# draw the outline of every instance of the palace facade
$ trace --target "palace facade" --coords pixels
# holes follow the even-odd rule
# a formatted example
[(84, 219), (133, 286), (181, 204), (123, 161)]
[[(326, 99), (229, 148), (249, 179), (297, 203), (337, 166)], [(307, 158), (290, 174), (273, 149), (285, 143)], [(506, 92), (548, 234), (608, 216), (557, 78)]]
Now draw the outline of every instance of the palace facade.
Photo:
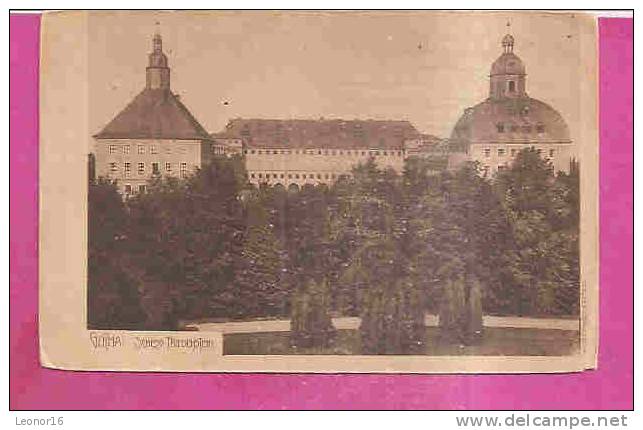
[(572, 143), (566, 122), (556, 110), (544, 102), (530, 97), (527, 93), (526, 68), (523, 62), (514, 52), (514, 37), (508, 34), (502, 40), (502, 54), (492, 63), (489, 79), (489, 98), (472, 107), (466, 108), (454, 128), (449, 141), (449, 166), (455, 167), (467, 160), (478, 161), (484, 172), (490, 175), (509, 166), (514, 157), (521, 149), (533, 147), (546, 159), (550, 160), (555, 170), (569, 170), (572, 153)]
[(242, 151), (246, 167), (249, 182), (255, 184), (282, 185), (286, 187), (325, 183), (329, 184), (344, 176), (350, 176), (353, 167), (372, 158), (379, 167), (392, 169), (400, 174), (409, 150), (421, 148), (427, 137), (420, 134), (411, 123), (405, 121), (322, 119), (315, 120), (239, 119), (230, 120), (223, 132), (214, 136), (221, 143), (224, 139), (237, 145), (229, 147), (228, 152)]
[(163, 52), (161, 35), (157, 33), (153, 38), (153, 49), (148, 58), (148, 65), (146, 69), (146, 87), (95, 136), (95, 176), (108, 178), (116, 182), (119, 190), (125, 197), (145, 191), (149, 180), (157, 176), (187, 177), (204, 163), (212, 152), (211, 146), (213, 142), (211, 137), (180, 100), (179, 96), (173, 93), (170, 86), (170, 70), (167, 57)]
[(94, 164), (96, 177), (105, 177), (116, 181), (120, 192), (126, 197), (145, 191), (149, 180), (161, 176), (186, 177), (208, 162), (210, 157), (238, 155), (244, 158), (248, 182), (257, 185), (281, 185), (287, 188), (309, 184), (332, 183), (341, 177), (350, 175), (354, 166), (372, 159), (380, 166), (402, 173), (405, 158), (416, 157), (431, 159), (434, 171), (456, 166), (468, 160), (479, 161), (484, 172), (490, 175), (508, 166), (521, 148), (534, 147), (559, 170), (568, 170), (571, 154), (571, 142), (567, 126), (561, 115), (549, 105), (526, 95), (526, 69), (521, 59), (513, 52), (514, 38), (507, 34), (502, 41), (502, 54), (491, 66), (489, 97), (477, 105), (466, 109), (456, 124), (449, 140), (420, 133), (409, 121), (379, 120), (310, 119), (231, 119), (222, 132), (209, 134), (199, 123), (170, 87), (170, 70), (167, 57), (163, 52), (161, 35), (157, 32), (153, 37), (153, 48), (148, 57), (145, 88), (95, 136)]

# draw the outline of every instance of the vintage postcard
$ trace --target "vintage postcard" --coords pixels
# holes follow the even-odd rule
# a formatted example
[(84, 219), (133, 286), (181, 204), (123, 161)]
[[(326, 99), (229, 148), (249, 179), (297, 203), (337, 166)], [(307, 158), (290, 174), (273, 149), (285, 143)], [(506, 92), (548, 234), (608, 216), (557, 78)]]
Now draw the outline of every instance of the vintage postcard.
[(42, 366), (74, 370), (270, 372), (511, 373), (568, 372), (595, 368), (598, 342), (598, 234), (597, 35), (594, 17), (583, 13), (386, 11), (81, 11), (44, 14), (42, 22), (40, 101), (40, 346)]

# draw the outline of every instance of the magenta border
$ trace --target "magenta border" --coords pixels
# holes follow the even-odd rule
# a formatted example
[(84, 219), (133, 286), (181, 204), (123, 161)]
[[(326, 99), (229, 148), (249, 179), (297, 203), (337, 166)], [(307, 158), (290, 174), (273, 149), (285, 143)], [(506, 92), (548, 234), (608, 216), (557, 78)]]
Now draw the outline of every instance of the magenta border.
[(600, 131), (601, 302), (599, 370), (580, 374), (552, 375), (473, 375), (469, 376), (377, 375), (175, 374), (152, 374), (58, 371), (41, 368), (38, 361), (37, 313), (38, 261), (38, 58), (40, 15), (13, 14), (10, 18), (10, 389), (10, 409), (557, 409), (633, 409), (633, 177), (633, 19), (600, 18), (600, 126)]

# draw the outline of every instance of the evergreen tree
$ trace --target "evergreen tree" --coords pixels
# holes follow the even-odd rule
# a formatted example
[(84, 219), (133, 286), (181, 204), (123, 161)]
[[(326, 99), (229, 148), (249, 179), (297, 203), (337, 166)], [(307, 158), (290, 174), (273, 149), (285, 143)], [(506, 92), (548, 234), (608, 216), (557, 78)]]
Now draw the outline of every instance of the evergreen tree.
[(514, 284), (500, 294), (515, 298), (511, 309), (518, 315), (572, 315), (578, 313), (579, 287), (578, 246), (578, 172), (573, 165), (569, 175), (562, 173), (555, 177), (550, 163), (542, 159), (535, 149), (526, 149), (519, 152), (511, 168), (499, 175), (496, 181), (496, 191), (501, 198), (511, 226), (514, 246), (510, 251), (510, 268)]
[(291, 328), (291, 344), (297, 348), (328, 348), (334, 340), (335, 332), (330, 314), (330, 293), (327, 280), (323, 279), (317, 281), (313, 277), (309, 277), (300, 283), (293, 294), (292, 303)]
[(176, 326), (179, 319), (229, 316), (230, 303), (235, 299), (229, 296), (230, 286), (234, 279), (234, 264), (242, 255), (243, 234), (245, 228), (242, 209), (241, 193), (245, 179), (241, 160), (236, 158), (214, 157), (211, 163), (191, 177), (181, 181), (171, 178), (156, 181), (150, 185), (148, 193), (130, 201), (131, 218), (130, 231), (133, 264), (139, 272), (149, 316), (150, 325)]
[(127, 258), (123, 244), (126, 238), (127, 214), (122, 200), (116, 189), (116, 184), (101, 178), (90, 180), (88, 191), (88, 284), (88, 327), (92, 329), (129, 329), (137, 327), (143, 321), (143, 314), (140, 303), (140, 296), (136, 280), (122, 267)]
[(284, 253), (273, 233), (273, 226), (268, 221), (268, 214), (263, 204), (255, 198), (246, 203), (246, 227), (244, 238), (242, 255), (235, 269), (235, 281), (231, 286), (236, 299), (233, 306), (234, 316), (241, 317), (264, 316), (281, 316), (286, 315), (290, 295), (283, 276), (285, 268), (283, 263)]

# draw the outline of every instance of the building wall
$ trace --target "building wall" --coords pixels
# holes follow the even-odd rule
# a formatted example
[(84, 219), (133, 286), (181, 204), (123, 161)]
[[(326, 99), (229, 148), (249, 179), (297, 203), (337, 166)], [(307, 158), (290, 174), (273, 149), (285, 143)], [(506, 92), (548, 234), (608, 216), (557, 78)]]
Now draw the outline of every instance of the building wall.
[[(145, 187), (148, 180), (152, 178), (154, 163), (158, 163), (158, 174), (165, 176), (180, 177), (192, 173), (202, 165), (203, 155), (205, 143), (199, 140), (137, 139), (95, 139), (95, 160), (96, 176), (116, 180), (120, 192), (125, 196), (135, 194), (141, 191), (141, 186)], [(143, 171), (139, 172), (139, 163), (143, 163)], [(129, 172), (125, 164), (129, 162)]]
[(364, 163), (372, 156), (379, 167), (384, 168), (391, 167), (400, 174), (403, 168), (405, 153), (402, 148), (396, 150), (370, 149), (326, 149), (322, 148), (310, 149), (270, 148), (272, 149), (245, 147), (244, 154), (249, 183), (257, 184), (266, 183), (271, 185), (280, 184), (287, 187), (293, 184), (300, 186), (307, 184), (332, 183), (342, 175), (349, 175), (353, 167), (360, 163)]
[(511, 143), (481, 143), (470, 145), (469, 150), (468, 159), (479, 162), (483, 169), (488, 169), (489, 174), (495, 174), (499, 168), (508, 167), (519, 151), (523, 149), (533, 147), (541, 152), (542, 157), (551, 161), (555, 171), (569, 171), (569, 165), (571, 154), (572, 143), (527, 143), (523, 144)]
[(224, 155), (229, 156), (237, 154), (239, 155), (242, 154), (242, 138), (226, 138), (214, 137), (210, 145), (210, 155), (216, 156)]

